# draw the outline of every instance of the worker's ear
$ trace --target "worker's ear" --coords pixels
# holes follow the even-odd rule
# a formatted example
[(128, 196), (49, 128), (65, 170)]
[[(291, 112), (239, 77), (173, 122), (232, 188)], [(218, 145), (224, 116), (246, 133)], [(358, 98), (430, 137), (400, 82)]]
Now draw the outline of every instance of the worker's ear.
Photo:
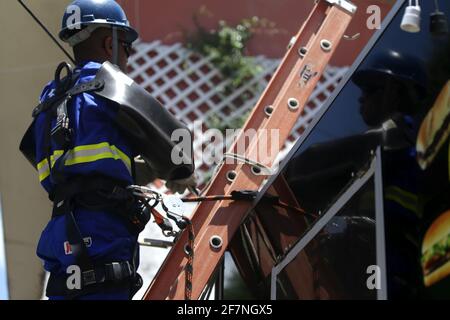
[(103, 47), (108, 57), (112, 58), (113, 54), (113, 40), (112, 36), (108, 36), (104, 38), (103, 43)]

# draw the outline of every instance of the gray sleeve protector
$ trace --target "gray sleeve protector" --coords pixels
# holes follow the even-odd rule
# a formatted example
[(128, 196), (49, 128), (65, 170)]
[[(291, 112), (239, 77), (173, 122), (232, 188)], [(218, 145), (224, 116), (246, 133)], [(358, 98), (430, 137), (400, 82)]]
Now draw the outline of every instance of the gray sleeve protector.
[[(109, 62), (105, 62), (96, 74), (96, 80), (103, 83), (102, 89), (94, 93), (119, 104), (119, 109), (115, 121), (127, 137), (132, 146), (150, 166), (157, 177), (169, 180), (188, 178), (195, 169), (192, 148), (192, 134), (185, 124), (178, 120), (145, 90)], [(172, 136), (175, 130), (179, 131), (176, 137), (182, 137), (183, 141), (172, 141)]]

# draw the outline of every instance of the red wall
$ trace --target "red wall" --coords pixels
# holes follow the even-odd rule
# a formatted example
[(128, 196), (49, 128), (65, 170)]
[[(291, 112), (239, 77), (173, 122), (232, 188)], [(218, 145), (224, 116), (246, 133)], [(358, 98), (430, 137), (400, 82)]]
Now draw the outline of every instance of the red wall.
[[(249, 46), (249, 54), (253, 55), (262, 54), (274, 58), (281, 58), (286, 51), (286, 46), (292, 36), (296, 34), (310, 12), (314, 2), (313, 0), (163, 0), (119, 0), (127, 13), (133, 25), (140, 31), (141, 39), (148, 42), (158, 39), (166, 43), (178, 42), (183, 40), (182, 33), (183, 28), (187, 30), (195, 30), (192, 20), (193, 15), (204, 5), (207, 9), (207, 13), (200, 16), (201, 24), (209, 28), (216, 28), (218, 20), (224, 20), (231, 24), (236, 24), (243, 18), (255, 16), (268, 19), (276, 24), (271, 33), (267, 31), (257, 35), (253, 38)], [(350, 65), (367, 42), (374, 31), (366, 28), (366, 21), (369, 15), (366, 11), (368, 6), (374, 4), (379, 5), (383, 17), (387, 14), (394, 0), (353, 0), (358, 7), (358, 11), (346, 34), (351, 35), (361, 32), (361, 37), (354, 41), (343, 41), (332, 61), (334, 66)]]

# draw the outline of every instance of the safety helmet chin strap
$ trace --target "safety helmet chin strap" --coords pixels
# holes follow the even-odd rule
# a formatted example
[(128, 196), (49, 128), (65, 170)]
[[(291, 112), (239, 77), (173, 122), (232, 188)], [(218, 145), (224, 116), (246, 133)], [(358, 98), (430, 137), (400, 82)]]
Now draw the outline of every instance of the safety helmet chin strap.
[(117, 27), (113, 26), (112, 29), (112, 51), (113, 49), (112, 63), (117, 66), (118, 66), (118, 36)]

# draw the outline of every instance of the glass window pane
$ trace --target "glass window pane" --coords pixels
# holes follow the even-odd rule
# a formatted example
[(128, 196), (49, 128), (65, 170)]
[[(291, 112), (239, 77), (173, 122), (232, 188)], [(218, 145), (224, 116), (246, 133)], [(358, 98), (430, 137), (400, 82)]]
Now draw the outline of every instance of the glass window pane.
[[(280, 263), (280, 259), (300, 239), (339, 198), (357, 176), (366, 171), (375, 150), (380, 146), (383, 175), (382, 179), (388, 298), (450, 298), (450, 292), (450, 172), (450, 33), (437, 33), (431, 17), (442, 14), (450, 21), (450, 1), (439, 1), (440, 14), (436, 13), (435, 1), (421, 1), (422, 19), (421, 31), (417, 33), (405, 33), (400, 27), (407, 2), (402, 7), (332, 102), (302, 142), (290, 156), (289, 161), (267, 190), (246, 221), (247, 239), (240, 234), (242, 244), (246, 243), (249, 251), (241, 256), (249, 261), (244, 272), (260, 290), (267, 290), (272, 268)], [(341, 296), (372, 298), (372, 294), (341, 280), (355, 292), (342, 291)], [(280, 279), (286, 298), (293, 297), (285, 274)], [(300, 279), (305, 288), (311, 288), (310, 278), (300, 276), (308, 270), (298, 270), (296, 279)], [(341, 273), (337, 264), (332, 272)], [(334, 292), (330, 284), (327, 291)]]
[(377, 280), (369, 281), (372, 286), (368, 287), (367, 283), (370, 276), (367, 272), (368, 268), (376, 265), (375, 211), (374, 180), (372, 177), (343, 207), (329, 222), (282, 271), (277, 278), (277, 299), (377, 299)]

